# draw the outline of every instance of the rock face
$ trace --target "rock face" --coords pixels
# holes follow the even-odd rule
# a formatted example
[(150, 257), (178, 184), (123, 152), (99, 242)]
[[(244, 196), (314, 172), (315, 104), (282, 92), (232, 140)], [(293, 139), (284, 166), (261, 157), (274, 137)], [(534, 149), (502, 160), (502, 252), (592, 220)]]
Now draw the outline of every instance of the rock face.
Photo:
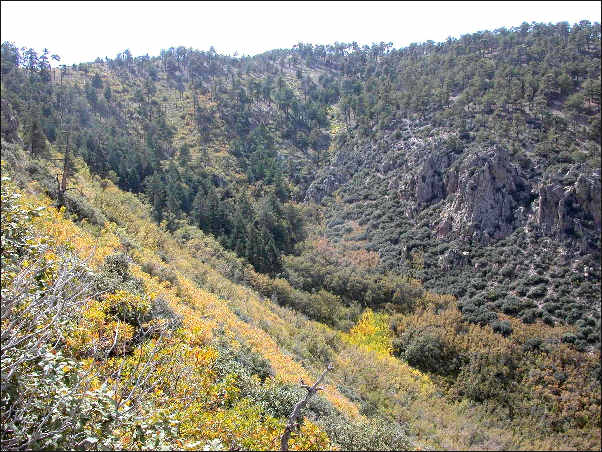
[[(451, 157), (446, 153), (439, 153), (430, 156), (426, 159), (418, 172), (411, 180), (409, 193), (413, 192), (414, 197), (417, 209), (420, 209), (447, 197), (447, 190), (443, 178), (444, 173), (451, 163)], [(409, 191), (405, 190), (406, 194)]]
[(469, 260), (466, 254), (458, 250), (459, 249), (452, 248), (439, 257), (439, 266), (446, 270), (449, 270), (455, 267), (466, 265), (469, 261)]
[(507, 152), (499, 147), (480, 153), (471, 155), (446, 173), (446, 202), (441, 215), (441, 222), (438, 229), (439, 237), (452, 236), (465, 239), (473, 239), (485, 243), (503, 238), (519, 226), (516, 213), (517, 208), (529, 202), (529, 191), (525, 180), (519, 173), (518, 168), (511, 163)]
[(593, 176), (588, 177), (580, 173), (575, 183), (567, 188), (555, 183), (540, 183), (538, 191), (539, 195), (536, 218), (537, 224), (546, 235), (554, 235), (565, 236), (575, 234), (581, 234), (584, 224), (591, 223), (595, 230), (600, 230), (600, 178)]
[[(553, 173), (543, 176), (536, 171), (522, 168), (517, 158), (501, 147), (473, 148), (460, 152), (446, 148), (445, 143), (420, 139), (410, 135), (397, 140), (385, 136), (380, 142), (368, 142), (351, 146), (341, 145), (331, 160), (331, 165), (320, 171), (305, 194), (305, 201), (318, 202), (340, 188), (351, 193), (361, 174), (361, 180), (368, 180), (376, 193), (379, 184), (384, 184), (388, 193), (398, 198), (405, 216), (411, 221), (426, 209), (433, 210), (431, 228), (438, 239), (447, 242), (458, 239), (486, 245), (504, 238), (519, 228), (536, 228), (545, 236), (563, 238), (579, 235), (584, 228), (592, 232), (600, 232), (600, 176), (585, 168), (573, 168), (565, 175)], [(361, 198), (347, 194), (346, 199), (356, 201)]]
[(574, 195), (577, 201), (578, 205), (582, 206), (584, 213), (591, 215), (595, 229), (600, 231), (601, 225), (601, 184), (600, 173), (598, 172), (589, 177), (582, 174), (579, 176), (574, 186)]
[(330, 173), (324, 177), (313, 182), (309, 187), (306, 193), (305, 201), (312, 201), (318, 203), (326, 196), (334, 192), (340, 185), (343, 182), (343, 178), (332, 173)]
[(17, 118), (14, 113), (9, 103), (6, 99), (1, 99), (1, 130), (2, 138), (8, 142), (12, 143), (16, 143), (23, 144), (21, 139), (18, 134), (19, 123)]

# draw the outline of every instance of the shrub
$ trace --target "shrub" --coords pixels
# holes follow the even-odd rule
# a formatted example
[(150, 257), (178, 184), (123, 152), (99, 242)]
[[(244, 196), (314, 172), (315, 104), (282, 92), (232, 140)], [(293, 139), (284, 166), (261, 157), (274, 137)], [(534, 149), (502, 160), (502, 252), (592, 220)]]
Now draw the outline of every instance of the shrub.
[(553, 317), (552, 316), (548, 314), (544, 314), (542, 318), (543, 322), (548, 325), (550, 326), (554, 326), (555, 325), (555, 321)]
[[(46, 349), (30, 367), (28, 372), (17, 375), (9, 385), (3, 384), (3, 407), (2, 446), (8, 449), (99, 449), (104, 450), (123, 449), (124, 430), (130, 430), (134, 441), (142, 441), (150, 448), (165, 448), (170, 441), (177, 439), (174, 418), (166, 419), (164, 415), (148, 417), (149, 407), (143, 402), (136, 410), (115, 404), (116, 394), (104, 385), (98, 388), (89, 388), (87, 373), (78, 362), (64, 357), (61, 352), (51, 353)], [(4, 418), (4, 407), (9, 408), (12, 416)], [(14, 383), (22, 379), (21, 385)]]
[(543, 297), (545, 296), (547, 292), (547, 288), (543, 285), (533, 287), (529, 292), (528, 290), (527, 297), (532, 298), (538, 299)]
[(116, 253), (106, 257), (100, 271), (95, 276), (95, 288), (100, 293), (108, 293), (120, 290), (137, 294), (144, 294), (144, 285), (142, 280), (134, 277), (129, 270), (129, 265), (130, 259), (125, 253)]
[(466, 315), (471, 314), (477, 309), (477, 306), (470, 300), (471, 301), (466, 301), (458, 304), (458, 306), (461, 312)]
[(484, 296), (487, 300), (491, 301), (495, 301), (506, 295), (506, 292), (498, 288), (493, 288), (486, 292)]
[(21, 194), (17, 192), (14, 184), (6, 177), (2, 177), (1, 186), (1, 216), (2, 220), (0, 223), (2, 240), (1, 245), (1, 254), (3, 267), (2, 275), (5, 276), (9, 270), (12, 270), (13, 263), (25, 254), (34, 251), (32, 244), (34, 237), (34, 233), (31, 225), (31, 221), (42, 209), (40, 208), (36, 209), (21, 202)]
[(518, 280), (515, 284), (515, 289), (518, 295), (521, 296), (525, 296), (529, 289), (528, 285), (526, 284), (524, 280)]
[(586, 340), (591, 334), (593, 337), (594, 331), (594, 329), (590, 326), (584, 326), (579, 330), (578, 334), (579, 338)]
[(527, 309), (521, 316), (521, 321), (526, 324), (530, 324), (534, 323), (537, 317), (536, 313), (536, 309)]
[(265, 413), (278, 418), (287, 418), (290, 414), (295, 404), (305, 396), (306, 391), (297, 385), (286, 383), (278, 383), (272, 380), (263, 385), (251, 384), (242, 390), (241, 395), (249, 398), (255, 404), (259, 405)]
[(112, 255), (107, 256), (103, 265), (102, 270), (107, 273), (112, 274), (118, 277), (122, 280), (128, 279), (131, 275), (129, 271), (129, 265), (130, 259), (126, 254), (122, 253), (117, 253)]
[(587, 348), (587, 343), (581, 339), (579, 339), (575, 342), (574, 346), (576, 350), (582, 352), (586, 350)]
[(364, 421), (355, 420), (351, 421), (341, 416), (329, 416), (321, 418), (318, 423), (326, 432), (331, 440), (338, 445), (341, 450), (408, 450), (412, 448), (412, 444), (407, 435), (406, 430), (394, 420), (377, 417)]
[(545, 304), (543, 309), (548, 312), (548, 313), (553, 314), (562, 307), (561, 306), (559, 303), (556, 303), (550, 302)]
[(536, 338), (531, 338), (526, 341), (523, 345), (523, 351), (530, 352), (537, 352), (546, 350), (543, 345), (543, 340), (538, 337), (534, 337)]
[(513, 330), (510, 324), (510, 322), (506, 321), (495, 321), (497, 322), (493, 322), (492, 327), (494, 331), (506, 337), (512, 334)]
[(534, 286), (535, 285), (542, 284), (546, 284), (550, 281), (548, 279), (540, 275), (534, 275), (527, 278), (526, 283), (528, 285)]
[(478, 324), (482, 326), (489, 324), (498, 319), (497, 314), (491, 311), (485, 306), (481, 306), (476, 308), (472, 313), (466, 316), (466, 320), (472, 323)]
[(387, 355), (392, 352), (392, 341), (390, 325), (386, 314), (375, 313), (368, 307), (362, 314), (358, 322), (350, 331), (347, 339), (351, 344), (362, 345), (377, 352)]
[(103, 227), (107, 221), (107, 218), (99, 210), (92, 206), (86, 198), (74, 193), (67, 192), (65, 196), (65, 205), (69, 212), (74, 213), (80, 220), (84, 218), (88, 219), (91, 223)]
[(506, 277), (510, 277), (514, 275), (515, 269), (515, 265), (510, 263), (503, 266), (500, 271), (501, 274)]
[(130, 293), (123, 290), (119, 290), (114, 293), (105, 296), (105, 300), (108, 304), (109, 308), (109, 313), (114, 315), (119, 319), (135, 326), (138, 326), (151, 319), (150, 314), (152, 305), (148, 296), (144, 295), (139, 295)]
[(415, 334), (406, 346), (401, 356), (411, 365), (421, 370), (437, 373), (447, 373), (444, 368), (445, 348), (444, 344), (439, 337), (429, 334)]
[(177, 275), (174, 270), (170, 267), (166, 265), (158, 264), (154, 262), (150, 261), (146, 261), (142, 263), (141, 268), (144, 272), (157, 277), (161, 280), (170, 282), (170, 283), (175, 286), (178, 280)]
[(563, 343), (568, 343), (573, 344), (577, 341), (577, 337), (575, 334), (571, 333), (566, 333), (562, 336), (561, 341)]
[(455, 383), (455, 390), (461, 395), (478, 402), (482, 402), (489, 399), (497, 399), (505, 404), (509, 403), (509, 398), (512, 393), (508, 390), (516, 379), (517, 363), (516, 359), (511, 353), (505, 352), (498, 352), (496, 353), (473, 353), (469, 361), (461, 370)]
[(519, 313), (523, 308), (521, 301), (515, 297), (508, 297), (504, 299), (501, 309), (505, 314), (511, 315), (515, 315)]
[(583, 314), (580, 310), (571, 309), (565, 317), (565, 320), (570, 324), (574, 324), (580, 320)]
[(218, 352), (218, 356), (214, 364), (214, 368), (219, 376), (224, 377), (231, 373), (243, 376), (249, 376), (256, 375), (260, 381), (265, 381), (266, 377), (275, 375), (268, 361), (256, 352), (251, 349), (247, 344), (241, 344), (237, 347), (233, 347), (225, 336), (220, 335), (215, 339), (214, 344)]
[(161, 295), (157, 295), (152, 302), (150, 317), (153, 319), (167, 319), (169, 328), (176, 329), (182, 327), (182, 318), (173, 311), (166, 300)]
[(486, 286), (487, 285), (484, 281), (478, 280), (472, 282), (472, 287), (473, 287), (477, 290), (483, 290)]

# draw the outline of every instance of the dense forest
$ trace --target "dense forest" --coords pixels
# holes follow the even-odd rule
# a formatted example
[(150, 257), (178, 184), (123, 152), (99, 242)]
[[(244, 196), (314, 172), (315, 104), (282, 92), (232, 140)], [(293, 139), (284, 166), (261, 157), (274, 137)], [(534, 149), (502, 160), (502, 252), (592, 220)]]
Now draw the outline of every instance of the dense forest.
[[(159, 56), (133, 56), (128, 49), (114, 57), (70, 66), (60, 65), (60, 56), (2, 42), (2, 448), (146, 449), (278, 449), (285, 429), (292, 449), (600, 449), (600, 23), (582, 23), (527, 24), (395, 49), (391, 43), (315, 45), (302, 43), (251, 57), (234, 57), (182, 47), (163, 49)], [(288, 416), (325, 369), (324, 390), (310, 399), (296, 423)]]

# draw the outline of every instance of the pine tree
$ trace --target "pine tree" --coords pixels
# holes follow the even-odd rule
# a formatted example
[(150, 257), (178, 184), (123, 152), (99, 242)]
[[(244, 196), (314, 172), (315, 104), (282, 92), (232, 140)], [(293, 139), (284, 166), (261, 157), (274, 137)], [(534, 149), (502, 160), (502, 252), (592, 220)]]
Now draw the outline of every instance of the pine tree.
[(33, 157), (36, 158), (41, 157), (44, 153), (46, 149), (46, 138), (42, 130), (40, 116), (38, 112), (35, 112), (31, 120), (28, 144), (29, 145), (29, 149)]

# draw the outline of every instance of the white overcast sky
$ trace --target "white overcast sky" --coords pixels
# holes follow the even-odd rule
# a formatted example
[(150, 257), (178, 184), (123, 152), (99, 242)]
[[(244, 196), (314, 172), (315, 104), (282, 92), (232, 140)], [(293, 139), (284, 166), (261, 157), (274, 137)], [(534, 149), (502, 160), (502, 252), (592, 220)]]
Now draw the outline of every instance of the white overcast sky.
[(600, 23), (600, 2), (361, 2), (32, 2), (1, 1), (1, 40), (41, 50), (45, 47), (62, 57), (62, 63), (69, 64), (114, 56), (128, 47), (133, 55), (158, 55), (160, 49), (181, 45), (207, 51), (212, 44), (219, 53), (252, 55), (276, 48), (289, 48), (299, 42), (318, 44), (355, 41), (362, 45), (377, 42), (392, 42), (396, 48), (428, 40), (439, 41), (473, 32), (520, 25), (523, 21), (551, 23), (566, 21), (572, 24), (584, 19)]

